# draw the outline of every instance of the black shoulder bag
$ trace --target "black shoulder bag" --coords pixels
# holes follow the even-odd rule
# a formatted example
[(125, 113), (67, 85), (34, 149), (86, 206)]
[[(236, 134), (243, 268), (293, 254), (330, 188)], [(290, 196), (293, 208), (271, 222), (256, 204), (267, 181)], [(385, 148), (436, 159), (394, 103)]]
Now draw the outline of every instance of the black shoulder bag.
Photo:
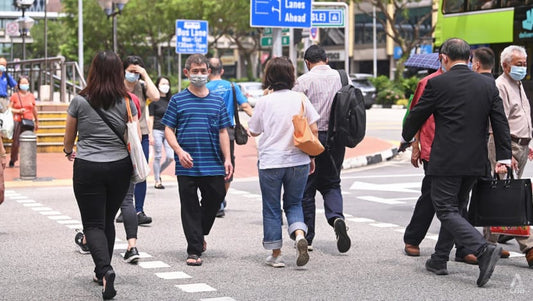
[(242, 145), (246, 144), (248, 140), (248, 136), (247, 131), (242, 125), (240, 122), (239, 118), (238, 109), (238, 104), (236, 98), (236, 93), (235, 88), (233, 83), (231, 83), (233, 95), (233, 97), (235, 124), (234, 132), (235, 140), (236, 144), (241, 145)]

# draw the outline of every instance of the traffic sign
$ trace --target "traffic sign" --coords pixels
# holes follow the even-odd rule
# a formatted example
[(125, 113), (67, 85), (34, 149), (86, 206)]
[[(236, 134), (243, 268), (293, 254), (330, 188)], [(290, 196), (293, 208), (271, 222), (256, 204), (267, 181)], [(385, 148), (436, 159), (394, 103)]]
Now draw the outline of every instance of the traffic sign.
[(18, 36), (20, 35), (19, 31), (19, 27), (17, 22), (10, 22), (6, 23), (6, 29), (5, 27), (6, 33), (6, 35), (11, 36)]
[(320, 41), (319, 34), (319, 28), (315, 27), (312, 27), (310, 30), (309, 34), (309, 38), (311, 41), (318, 42)]
[(311, 20), (312, 0), (250, 0), (250, 27), (280, 27), (307, 28), (311, 27)]
[(344, 27), (344, 9), (312, 9), (312, 15), (311, 22), (313, 27)]
[[(272, 47), (273, 41), (271, 36), (266, 36), (268, 37), (262, 37), (261, 40), (261, 47)], [(288, 36), (282, 36), (282, 46), (289, 46), (290, 44), (290, 37)]]
[[(263, 33), (264, 36), (271, 36), (272, 34), (272, 28), (268, 27), (266, 28), (264, 28)], [(282, 28), (282, 33), (289, 33), (290, 29), (288, 28)]]
[(176, 53), (191, 54), (198, 54), (196, 53), (205, 54), (208, 52), (208, 21), (188, 20), (176, 20)]

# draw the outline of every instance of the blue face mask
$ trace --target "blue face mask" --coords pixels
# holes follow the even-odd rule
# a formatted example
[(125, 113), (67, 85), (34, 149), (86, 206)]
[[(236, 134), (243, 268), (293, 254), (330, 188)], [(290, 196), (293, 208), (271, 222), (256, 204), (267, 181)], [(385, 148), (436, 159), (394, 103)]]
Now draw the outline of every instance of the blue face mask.
[(133, 73), (126, 71), (125, 74), (125, 78), (127, 81), (132, 83), (137, 81), (139, 78), (139, 74), (137, 73)]
[(22, 91), (28, 91), (29, 89), (29, 84), (20, 84), (19, 87)]
[(6, 70), (6, 66), (2, 65), (0, 65), (0, 72), (5, 72)]
[(517, 66), (511, 66), (511, 69), (509, 75), (513, 80), (519, 81), (523, 79), (526, 76), (527, 72), (527, 67)]

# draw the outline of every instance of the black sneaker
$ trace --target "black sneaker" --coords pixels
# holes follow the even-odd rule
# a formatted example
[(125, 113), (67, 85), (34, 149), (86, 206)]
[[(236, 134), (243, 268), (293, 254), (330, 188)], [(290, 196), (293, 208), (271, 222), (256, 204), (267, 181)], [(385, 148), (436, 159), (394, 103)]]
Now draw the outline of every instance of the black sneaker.
[(344, 253), (348, 251), (349, 250), (351, 245), (351, 241), (348, 235), (347, 234), (347, 228), (344, 220), (340, 218), (336, 218), (334, 222), (334, 228), (336, 235), (337, 243), (337, 247), (340, 253)]
[(437, 275), (448, 275), (447, 264), (445, 263), (438, 263), (433, 260), (431, 258), (427, 260), (425, 264), (426, 270), (427, 270)]
[(124, 261), (135, 265), (140, 258), (140, 256), (136, 247), (132, 247), (131, 249), (126, 251), (123, 259)]
[(122, 212), (121, 212), (116, 219), (116, 222), (119, 223), (123, 223), (123, 217)]
[(492, 244), (488, 244), (485, 250), (478, 258), (478, 264), (480, 271), (480, 273), (476, 284), (480, 287), (484, 286), (489, 280), (492, 275), (497, 262), (500, 258), (502, 249), (502, 247), (498, 245), (498, 246)]
[(221, 218), (225, 216), (225, 211), (223, 210), (219, 210), (216, 215), (216, 217)]
[(75, 236), (75, 242), (79, 249), (79, 252), (82, 254), (90, 254), (90, 251), (88, 245), (83, 243), (84, 233), (80, 230), (76, 230), (77, 232)]
[(147, 216), (146, 215), (144, 212), (137, 213), (138, 225), (146, 224), (150, 224), (152, 222), (152, 218)]

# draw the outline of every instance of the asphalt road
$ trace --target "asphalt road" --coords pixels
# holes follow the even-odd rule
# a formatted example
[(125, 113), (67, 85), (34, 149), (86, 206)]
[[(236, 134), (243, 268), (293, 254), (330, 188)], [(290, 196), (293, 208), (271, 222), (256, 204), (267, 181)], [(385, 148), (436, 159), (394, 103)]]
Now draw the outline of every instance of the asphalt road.
[[(145, 211), (155, 220), (151, 225), (139, 227), (138, 249), (143, 257), (137, 266), (122, 262), (121, 257), (125, 247), (125, 233), (121, 224), (117, 225), (117, 242), (112, 264), (117, 274), (116, 286), (118, 293), (116, 300), (373, 300), (531, 300), (533, 274), (514, 241), (505, 246), (513, 253), (511, 258), (500, 261), (490, 282), (483, 288), (478, 288), (475, 283), (478, 275), (478, 267), (454, 262), (448, 264), (449, 276), (436, 276), (424, 270), (424, 262), (432, 252), (439, 226), (436, 219), (421, 247), (422, 257), (415, 258), (403, 255), (403, 231), (408, 222), (419, 191), (422, 171), (411, 167), (405, 156), (387, 162), (358, 169), (343, 171), (342, 182), (346, 216), (353, 247), (345, 254), (339, 254), (335, 246), (335, 235), (323, 217), (322, 202), (318, 197), (317, 232), (310, 261), (304, 268), (296, 268), (293, 244), (284, 231), (284, 246), (282, 251), (288, 267), (275, 269), (263, 263), (269, 253), (261, 245), (262, 233), (261, 200), (257, 178), (236, 179), (227, 197), (228, 203), (226, 217), (216, 220), (213, 230), (207, 238), (207, 252), (203, 255), (204, 263), (201, 267), (185, 266), (186, 244), (181, 226), (176, 182), (167, 182), (165, 190), (148, 189)], [(70, 186), (57, 187), (21, 188), (6, 190), (6, 201), (0, 208), (0, 300), (97, 300), (101, 298), (100, 287), (91, 281), (93, 266), (90, 256), (78, 253), (74, 242), (75, 228), (79, 227), (79, 212)], [(370, 119), (369, 131), (386, 131), (392, 140), (400, 129), (389, 124), (390, 129), (381, 129), (380, 121)], [(533, 170), (528, 168), (525, 175), (531, 177)], [(383, 122), (394, 117), (388, 115)]]

